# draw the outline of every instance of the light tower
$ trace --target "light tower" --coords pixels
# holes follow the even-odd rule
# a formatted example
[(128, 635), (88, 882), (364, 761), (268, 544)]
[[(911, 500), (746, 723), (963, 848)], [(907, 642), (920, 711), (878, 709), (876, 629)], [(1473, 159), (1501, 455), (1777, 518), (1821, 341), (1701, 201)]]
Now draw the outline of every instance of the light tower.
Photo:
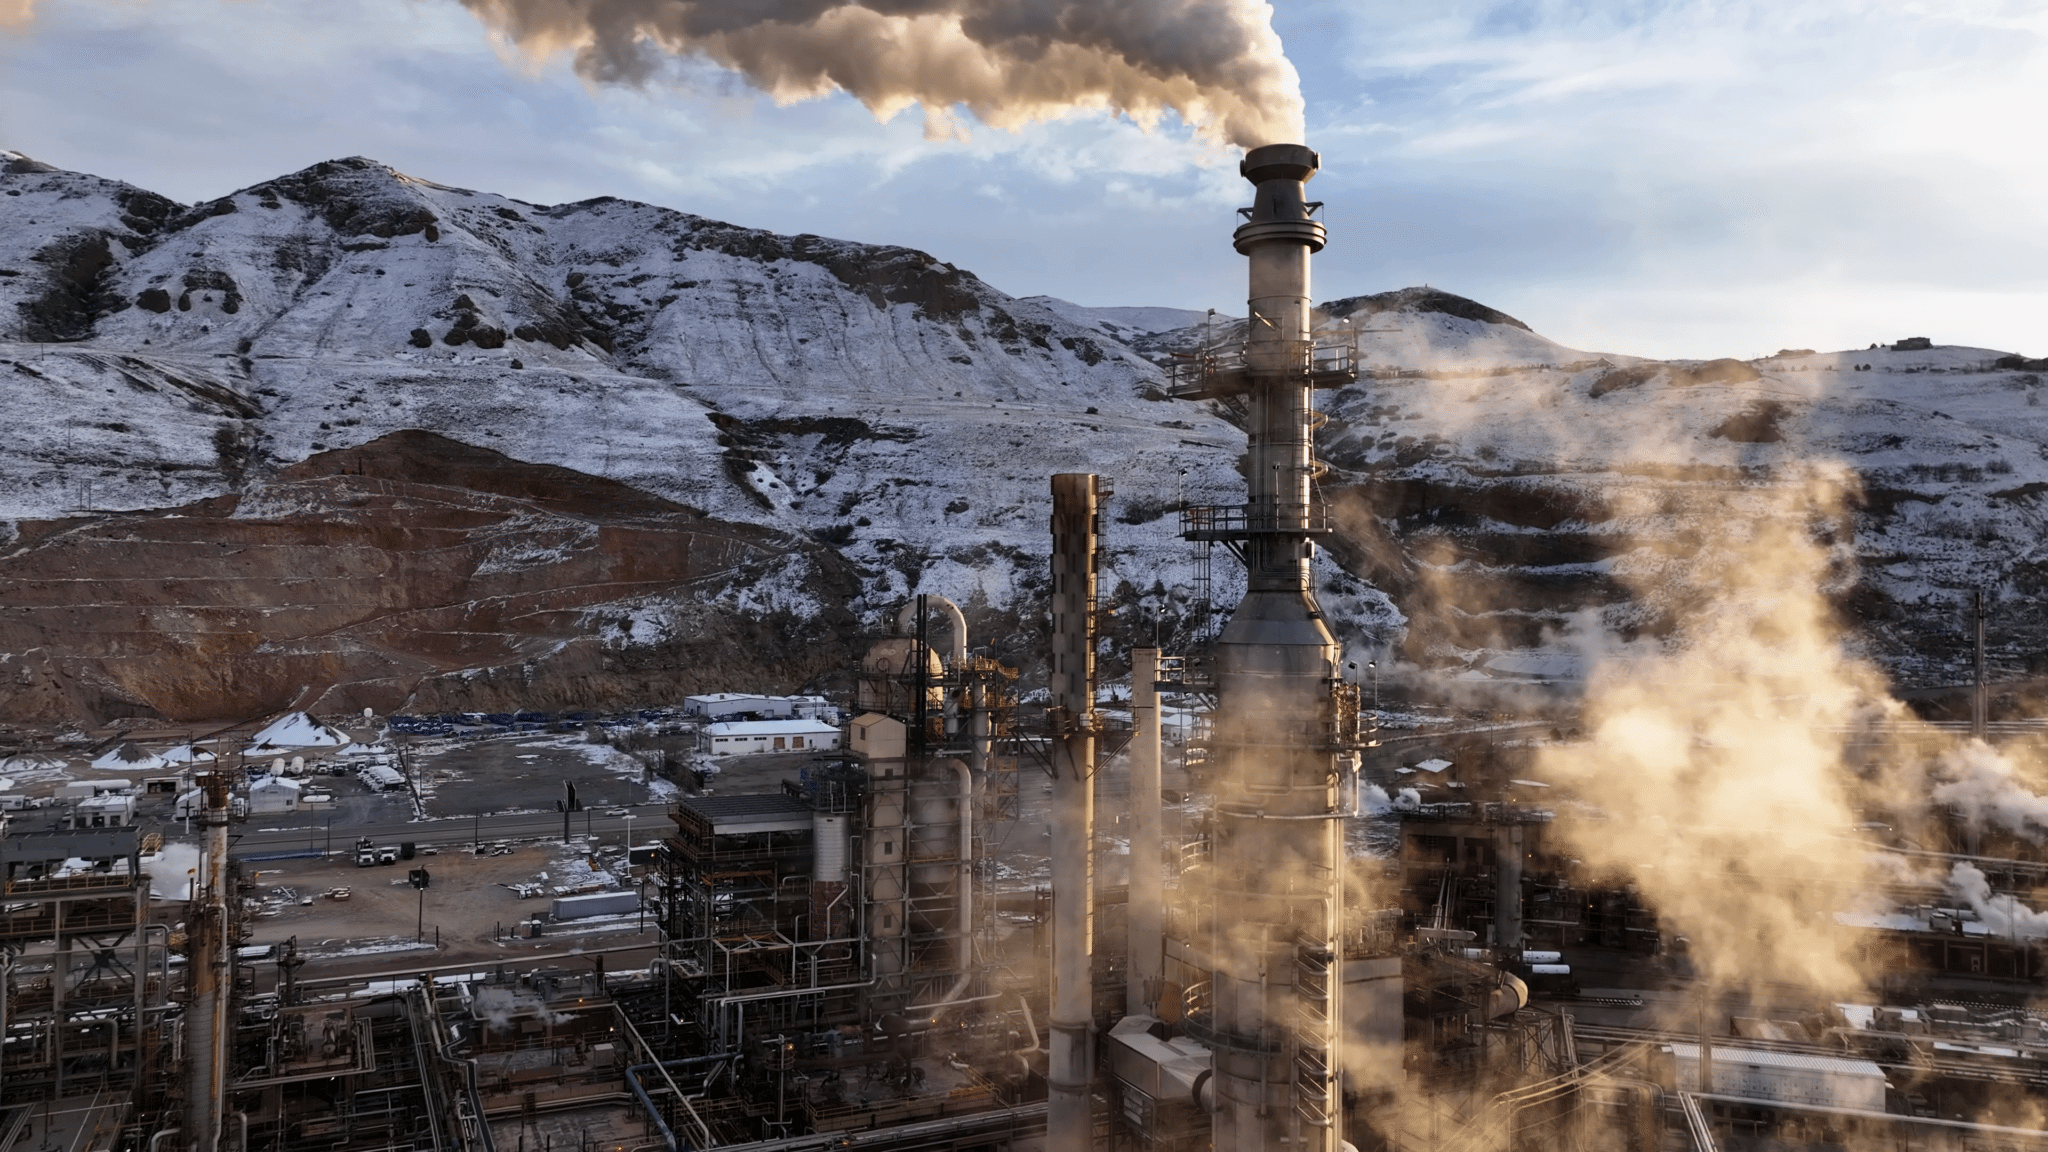
[(1309, 261), (1327, 235), (1304, 191), (1320, 159), (1305, 145), (1276, 144), (1250, 150), (1240, 171), (1258, 190), (1233, 243), (1249, 261), (1249, 328), (1241, 348), (1205, 350), (1186, 396), (1237, 397), (1248, 435), (1246, 504), (1187, 509), (1182, 532), (1190, 540), (1223, 542), (1246, 565), (1247, 591), (1215, 644), (1213, 660), (1217, 705), (1211, 756), (1217, 801), (1211, 870), (1211, 986), (1188, 1023), (1213, 1048), (1213, 1148), (1220, 1152), (1337, 1152), (1342, 1141), (1339, 1054), (1342, 865), (1341, 788), (1358, 742), (1358, 691), (1341, 677), (1340, 650), (1316, 601), (1309, 576), (1315, 537), (1328, 531), (1312, 485), (1322, 468), (1312, 453), (1313, 390), (1355, 380), (1350, 344), (1320, 347), (1311, 326)]

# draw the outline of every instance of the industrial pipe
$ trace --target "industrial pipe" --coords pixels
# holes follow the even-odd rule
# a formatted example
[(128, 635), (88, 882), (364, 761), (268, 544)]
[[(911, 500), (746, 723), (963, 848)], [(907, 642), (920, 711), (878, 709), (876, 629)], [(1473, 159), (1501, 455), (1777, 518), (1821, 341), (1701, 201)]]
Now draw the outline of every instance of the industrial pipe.
[(970, 722), (970, 766), (978, 779), (985, 779), (992, 766), (993, 748), (993, 724), (990, 709), (990, 694), (987, 679), (978, 675), (971, 683), (969, 705), (971, 711)]
[(679, 1142), (639, 1079), (640, 1074), (652, 1070), (661, 1071), (671, 1090), (695, 1123), (702, 1143), (691, 1147), (708, 1148), (714, 1143), (708, 1128), (671, 1077), (667, 1076), (667, 1069), (687, 1067), (718, 1061), (729, 1061), (735, 1057), (735, 1052), (667, 1061), (645, 1063), (628, 1067), (624, 1072), (629, 1086), (656, 1125), (671, 1152), (683, 1152)]
[(1099, 508), (1104, 486), (1094, 474), (1058, 474), (1052, 477), (1052, 641), (1049, 676), (1053, 761), (1052, 836), (1053, 972), (1048, 1069), (1047, 1152), (1089, 1152), (1094, 1142), (1090, 1098), (1094, 1061), (1092, 994), (1093, 801), (1095, 738), (1094, 624)]
[(1495, 897), (1494, 946), (1504, 952), (1520, 949), (1523, 941), (1522, 885), (1524, 861), (1524, 830), (1520, 823), (1497, 825), (1495, 829)]
[[(963, 612), (954, 602), (944, 596), (925, 593), (921, 598), (927, 608), (935, 606), (942, 610), (948, 620), (950, 629), (949, 654), (946, 670), (956, 675), (965, 668), (967, 645), (967, 628)], [(899, 610), (896, 620), (897, 633), (915, 636), (916, 620), (920, 597), (914, 597)]]
[(1161, 736), (1161, 717), (1157, 689), (1160, 667), (1160, 649), (1145, 646), (1131, 651), (1133, 737), (1129, 754), (1129, 809), (1132, 819), (1129, 840), (1129, 882), (1126, 914), (1128, 953), (1126, 1011), (1131, 1014), (1149, 1014), (1164, 985)]
[(229, 781), (223, 772), (208, 772), (198, 777), (205, 799), (203, 846), (199, 872), (193, 878), (190, 913), (192, 960), (189, 978), (191, 994), (190, 1057), (185, 1061), (187, 1125), (190, 1152), (218, 1152), (222, 1131), (228, 1036), (228, 995), (223, 983), (232, 979), (229, 957), (226, 890), (228, 802)]

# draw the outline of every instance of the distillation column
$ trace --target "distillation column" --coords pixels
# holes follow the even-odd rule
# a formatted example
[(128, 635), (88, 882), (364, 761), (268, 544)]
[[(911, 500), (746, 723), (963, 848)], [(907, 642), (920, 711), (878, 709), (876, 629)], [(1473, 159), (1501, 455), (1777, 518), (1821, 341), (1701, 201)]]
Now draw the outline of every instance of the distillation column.
[(1051, 814), (1053, 972), (1048, 1071), (1049, 1100), (1046, 1145), (1049, 1152), (1089, 1152), (1094, 1143), (1090, 1096), (1094, 1063), (1092, 994), (1093, 798), (1096, 736), (1094, 638), (1099, 512), (1103, 490), (1094, 474), (1057, 474), (1052, 477), (1052, 640), (1049, 682), (1054, 774)]
[(1311, 589), (1312, 538), (1324, 528), (1311, 489), (1318, 465), (1312, 454), (1314, 360), (1308, 259), (1326, 240), (1303, 188), (1320, 163), (1305, 145), (1262, 146), (1247, 153), (1240, 171), (1256, 188), (1255, 204), (1233, 236), (1236, 249), (1249, 259), (1249, 323), (1242, 364), (1248, 403), (1248, 501), (1229, 535), (1241, 541), (1248, 589), (1215, 646), (1217, 806), (1212, 865), (1215, 889), (1210, 1016), (1215, 1045), (1214, 1152), (1338, 1152), (1341, 1141), (1338, 1055), (1341, 875), (1341, 653)]

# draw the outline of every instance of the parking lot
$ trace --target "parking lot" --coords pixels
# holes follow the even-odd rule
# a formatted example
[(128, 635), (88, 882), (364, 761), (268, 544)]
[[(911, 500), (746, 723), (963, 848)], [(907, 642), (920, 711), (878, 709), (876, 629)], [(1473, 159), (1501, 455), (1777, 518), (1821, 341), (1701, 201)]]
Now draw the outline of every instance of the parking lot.
[[(267, 861), (244, 866), (251, 887), (251, 945), (277, 944), (296, 936), (301, 952), (317, 958), (384, 957), (396, 968), (414, 957), (431, 964), (579, 947), (610, 947), (652, 938), (653, 916), (647, 917), (649, 935), (636, 933), (637, 917), (549, 925), (548, 935), (538, 939), (518, 935), (520, 921), (547, 914), (556, 890), (598, 886), (610, 875), (637, 891), (638, 881), (626, 873), (619, 837), (594, 842), (578, 837), (568, 845), (552, 842), (509, 845), (504, 855), (478, 855), (466, 850), (446, 850), (390, 865), (356, 867), (352, 857)], [(427, 870), (430, 885), (422, 892), (410, 886), (407, 873), (417, 867)], [(537, 895), (522, 899), (514, 885), (540, 889)], [(325, 895), (338, 887), (349, 890), (345, 901)]]

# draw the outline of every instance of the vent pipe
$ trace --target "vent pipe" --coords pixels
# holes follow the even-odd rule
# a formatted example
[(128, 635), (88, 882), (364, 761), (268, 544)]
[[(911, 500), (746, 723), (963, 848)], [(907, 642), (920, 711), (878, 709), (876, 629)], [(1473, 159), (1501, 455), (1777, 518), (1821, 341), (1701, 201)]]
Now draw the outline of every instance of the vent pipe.
[(224, 772), (208, 772), (196, 777), (204, 798), (202, 853), (191, 887), (188, 926), (190, 1008), (186, 1016), (185, 1101), (185, 1130), (189, 1152), (216, 1152), (220, 1149), (229, 1036), (228, 1004), (232, 973), (230, 966), (228, 910), (229, 887), (228, 856), (229, 778)]
[(1048, 1070), (1049, 1099), (1046, 1145), (1049, 1152), (1090, 1152), (1093, 1146), (1093, 1120), (1090, 1104), (1094, 1033), (1092, 1003), (1093, 794), (1096, 735), (1094, 633), (1100, 505), (1105, 492), (1098, 476), (1091, 474), (1057, 474), (1052, 477), (1052, 645), (1050, 654), (1048, 719), (1051, 730), (1054, 780), (1051, 808), (1053, 971)]
[(1129, 882), (1127, 908), (1128, 964), (1126, 1011), (1134, 1015), (1154, 1015), (1163, 987), (1163, 907), (1161, 723), (1157, 686), (1160, 673), (1160, 649), (1148, 647), (1131, 651), (1133, 735), (1129, 753), (1129, 810), (1132, 822), (1129, 834)]

